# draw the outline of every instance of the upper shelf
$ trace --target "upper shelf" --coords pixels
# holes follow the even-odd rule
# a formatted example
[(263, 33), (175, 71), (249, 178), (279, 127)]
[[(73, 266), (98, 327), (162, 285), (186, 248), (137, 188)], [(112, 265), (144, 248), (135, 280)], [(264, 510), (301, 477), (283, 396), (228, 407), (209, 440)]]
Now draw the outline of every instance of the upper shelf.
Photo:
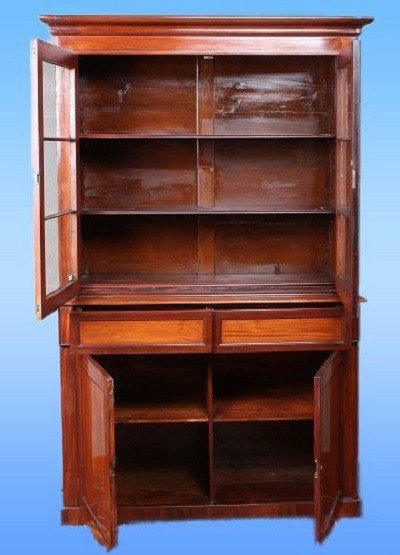
[(82, 208), (82, 214), (87, 215), (183, 215), (197, 215), (252, 214), (278, 215), (305, 214), (335, 214), (335, 208), (324, 206), (320, 207), (300, 206), (229, 206), (202, 208), (197, 206), (167, 207), (139, 207), (130, 209)]
[(285, 134), (275, 135), (271, 134), (265, 135), (250, 134), (234, 135), (211, 134), (207, 135), (193, 134), (179, 134), (127, 133), (80, 133), (79, 138), (84, 140), (115, 139), (152, 139), (156, 140), (163, 139), (190, 139), (194, 140), (209, 139), (223, 139), (227, 140), (232, 139), (328, 139), (335, 138), (337, 135), (328, 133), (322, 134), (301, 134), (297, 135), (291, 134)]

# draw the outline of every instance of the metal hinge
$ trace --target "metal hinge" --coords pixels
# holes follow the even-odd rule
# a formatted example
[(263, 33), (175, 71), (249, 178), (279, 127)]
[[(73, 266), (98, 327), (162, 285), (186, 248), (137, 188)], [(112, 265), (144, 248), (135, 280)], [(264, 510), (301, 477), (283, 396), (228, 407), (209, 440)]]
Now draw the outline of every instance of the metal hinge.
[(357, 174), (355, 169), (353, 167), (352, 172), (352, 189), (356, 189), (357, 185)]
[(108, 382), (108, 386), (109, 394), (112, 395), (114, 394), (114, 382), (115, 381), (111, 380)]
[(38, 173), (34, 173), (34, 184), (35, 186), (39, 186), (40, 184), (40, 174)]

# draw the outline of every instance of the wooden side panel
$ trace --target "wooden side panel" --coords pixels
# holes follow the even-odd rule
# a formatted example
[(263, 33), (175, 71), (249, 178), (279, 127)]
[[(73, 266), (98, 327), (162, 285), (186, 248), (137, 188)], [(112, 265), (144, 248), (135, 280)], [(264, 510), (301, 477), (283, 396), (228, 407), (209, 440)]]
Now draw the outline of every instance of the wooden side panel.
[(110, 549), (115, 545), (117, 537), (116, 526), (117, 522), (114, 469), (115, 465), (114, 411), (113, 390), (113, 382), (110, 376), (103, 370), (99, 364), (90, 357), (82, 356), (79, 360), (80, 387), (79, 408), (80, 440), (80, 481), (82, 488), (81, 497), (82, 503), (86, 510), (92, 531), (98, 541)]
[(232, 351), (257, 351), (276, 346), (286, 347), (297, 344), (301, 348), (307, 347), (320, 349), (330, 343), (345, 346), (346, 340), (343, 314), (341, 310), (335, 309), (303, 309), (261, 310), (215, 311), (215, 348), (217, 352)]
[(73, 330), (72, 347), (82, 352), (93, 353), (112, 353), (116, 352), (149, 353), (167, 352), (172, 353), (209, 352), (211, 348), (211, 312), (206, 310), (196, 311), (145, 311), (109, 312), (105, 311), (98, 313), (85, 312), (73, 314)]
[(75, 357), (72, 356), (69, 347), (61, 347), (60, 352), (60, 365), (62, 428), (63, 477), (63, 503), (64, 507), (76, 507), (80, 505), (79, 496), (78, 439), (77, 400), (77, 376), (75, 364)]
[(314, 446), (316, 467), (315, 482), (315, 533), (317, 542), (322, 542), (329, 533), (335, 522), (338, 514), (342, 493), (341, 489), (340, 444), (340, 427), (341, 423), (340, 412), (340, 372), (343, 362), (343, 353), (334, 352), (323, 365), (314, 379)]

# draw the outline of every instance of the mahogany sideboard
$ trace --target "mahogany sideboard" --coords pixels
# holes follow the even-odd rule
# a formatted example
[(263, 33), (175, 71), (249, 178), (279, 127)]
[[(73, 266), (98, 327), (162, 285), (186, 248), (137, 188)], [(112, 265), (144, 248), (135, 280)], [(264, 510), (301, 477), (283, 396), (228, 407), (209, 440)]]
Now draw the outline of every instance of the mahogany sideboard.
[(33, 155), (35, 182), (36, 315), (39, 319), (58, 309), (60, 329), (63, 456), (63, 524), (88, 524), (98, 541), (110, 549), (116, 544), (118, 524), (145, 520), (254, 517), (314, 517), (316, 540), (323, 541), (338, 518), (360, 515), (357, 472), (359, 299), (358, 286), (360, 46), (359, 33), (373, 18), (331, 17), (214, 17), (43, 16), (53, 37), (51, 44), (38, 40), (32, 43)]

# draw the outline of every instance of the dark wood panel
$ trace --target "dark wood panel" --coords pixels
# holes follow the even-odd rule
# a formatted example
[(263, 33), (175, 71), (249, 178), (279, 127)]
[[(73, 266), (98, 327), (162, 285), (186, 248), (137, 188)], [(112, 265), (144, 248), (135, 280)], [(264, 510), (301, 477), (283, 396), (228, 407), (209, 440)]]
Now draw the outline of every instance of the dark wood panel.
[(315, 468), (313, 457), (313, 422), (276, 422), (274, 423), (246, 423), (216, 424), (214, 429), (215, 451), (216, 495), (218, 503), (259, 503), (269, 501), (307, 500), (313, 498), (313, 480)]
[(205, 310), (134, 311), (136, 310), (112, 311), (84, 311), (74, 312), (72, 316), (72, 326), (71, 346), (74, 351), (97, 354), (122, 354), (195, 353), (210, 352), (212, 343), (211, 334), (211, 311)]
[(113, 471), (115, 458), (114, 412), (112, 390), (112, 379), (92, 357), (83, 356), (78, 358), (79, 378), (79, 423), (80, 431), (79, 435), (80, 443), (79, 453), (80, 469), (79, 477), (80, 501), (87, 512), (91, 529), (97, 540), (110, 549), (117, 542), (115, 481)]
[(203, 504), (207, 502), (206, 455), (206, 426), (199, 424), (165, 424), (161, 426), (149, 424), (144, 426), (138, 425), (118, 425), (116, 429), (116, 440), (118, 459), (116, 472), (117, 500), (118, 506)]
[(317, 215), (310, 217), (298, 215), (293, 217), (277, 216), (255, 216), (251, 217), (239, 216), (219, 216), (216, 221), (215, 240), (215, 270), (217, 274), (309, 274), (330, 273), (332, 264), (331, 241), (330, 231), (331, 223), (327, 217)]
[(335, 351), (322, 366), (314, 379), (315, 416), (314, 437), (314, 455), (316, 466), (314, 492), (315, 504), (315, 537), (318, 542), (322, 542), (328, 535), (336, 521), (342, 496), (341, 485), (342, 468), (340, 459), (342, 434), (341, 429), (340, 399), (341, 395), (340, 390), (341, 386), (340, 375), (343, 365), (343, 354)]
[(86, 216), (82, 223), (84, 274), (95, 275), (153, 275), (197, 274), (198, 264), (198, 241), (197, 220), (186, 216), (178, 218), (171, 216), (161, 216), (138, 217), (120, 216), (106, 217)]
[(214, 58), (215, 86), (215, 104), (214, 129), (217, 134), (253, 133), (282, 135), (301, 134), (315, 135), (332, 132), (334, 99), (333, 90), (334, 68), (332, 60), (322, 57), (254, 57), (233, 56)]
[(196, 59), (192, 57), (140, 57), (115, 56), (99, 57), (80, 58), (80, 84), (81, 128), (82, 133), (127, 133), (184, 134), (196, 132)]
[[(286, 517), (284, 518), (312, 517), (314, 509), (314, 501), (278, 501), (255, 504), (208, 504), (202, 505), (168, 506), (137, 507), (133, 506), (118, 508), (118, 524), (124, 524), (132, 522), (201, 519), (246, 518)], [(88, 520), (80, 507), (64, 508), (61, 515), (63, 525), (83, 525)], [(344, 499), (339, 509), (339, 518), (348, 518), (359, 517), (361, 513), (361, 503), (359, 499), (348, 499)]]
[(197, 204), (197, 190), (196, 141), (167, 140), (141, 141), (143, 140), (107, 141), (83, 141), (81, 149), (83, 184), (83, 211), (118, 211), (141, 210), (173, 207), (188, 208)]
[(334, 145), (331, 141), (319, 140), (257, 140), (223, 140), (215, 141), (215, 206), (219, 208), (240, 206), (258, 210), (275, 208), (288, 211), (292, 208), (300, 207), (317, 210), (332, 207), (332, 183), (331, 179), (334, 149)]
[(77, 398), (79, 383), (77, 377), (75, 358), (68, 347), (61, 347), (60, 352), (60, 374), (61, 396), (62, 439), (63, 473), (63, 505), (72, 507), (80, 505), (79, 492), (79, 469), (78, 458), (79, 444), (78, 411)]

